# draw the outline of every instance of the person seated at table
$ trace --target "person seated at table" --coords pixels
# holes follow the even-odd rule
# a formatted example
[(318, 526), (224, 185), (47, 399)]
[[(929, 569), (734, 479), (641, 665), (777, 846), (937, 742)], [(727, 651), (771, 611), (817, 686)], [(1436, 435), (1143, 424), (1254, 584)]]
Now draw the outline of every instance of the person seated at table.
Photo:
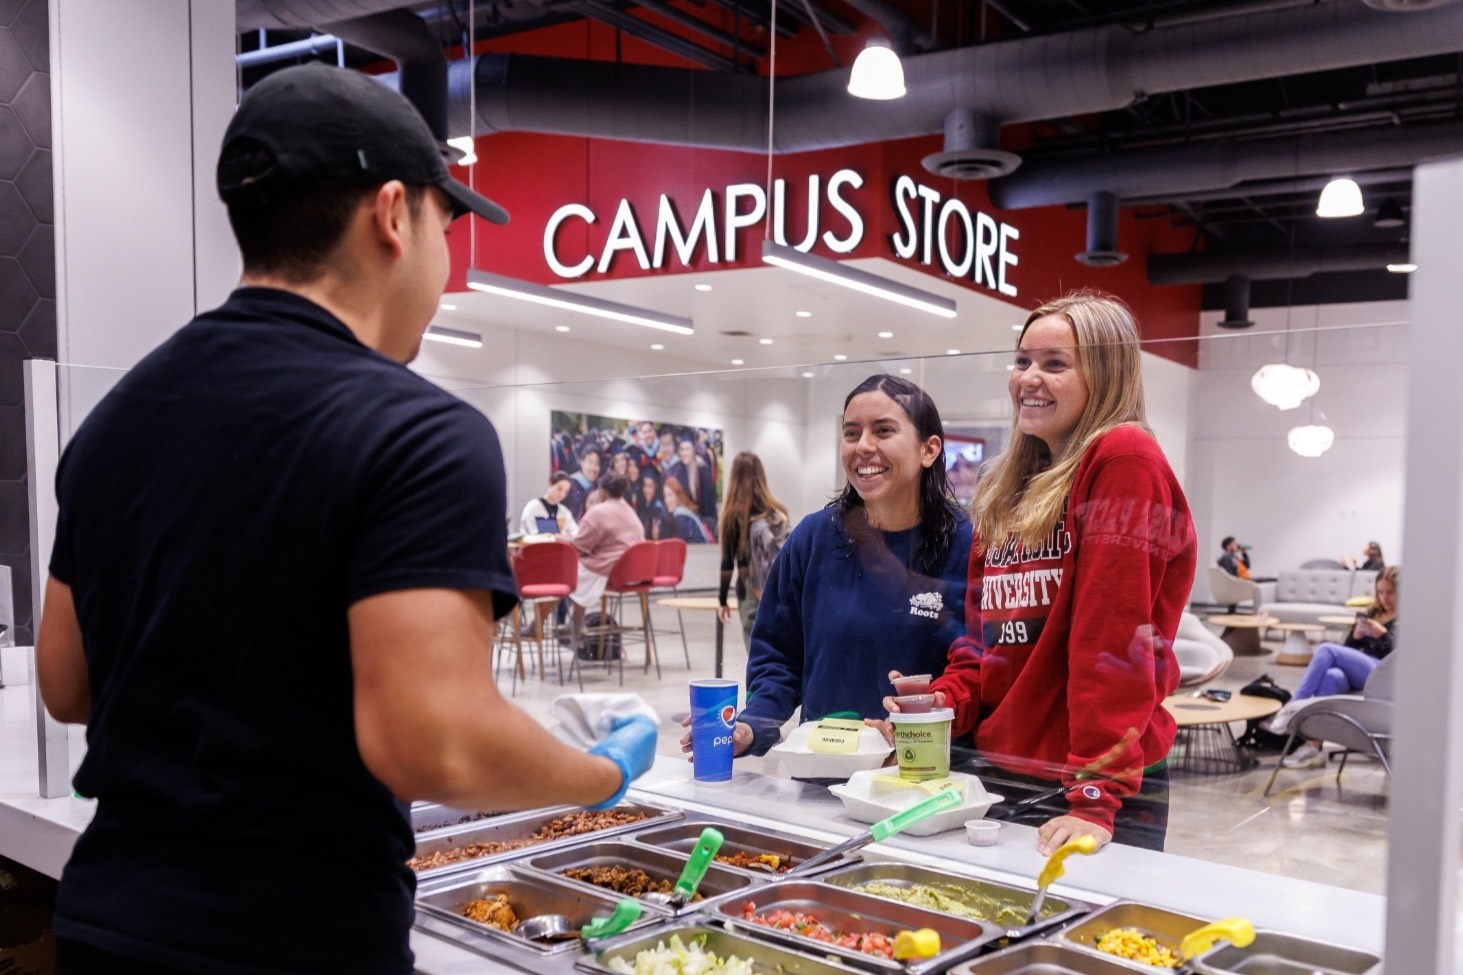
[(1344, 555), (1341, 560), (1348, 569), (1367, 571), (1380, 571), (1386, 567), (1381, 547), (1377, 541), (1369, 541), (1366, 546), (1360, 560)]
[(562, 536), (566, 540), (573, 537), (579, 527), (573, 513), (564, 502), (571, 489), (572, 481), (570, 475), (558, 470), (550, 476), (547, 490), (543, 496), (532, 500), (525, 505), (520, 518), (520, 529), (524, 535), (551, 534)]
[[(1396, 649), (1398, 634), (1397, 598), (1400, 579), (1400, 566), (1389, 566), (1380, 571), (1375, 582), (1373, 606), (1358, 617), (1344, 645), (1325, 642), (1318, 645), (1292, 698), (1264, 727), (1275, 733), (1285, 733), (1292, 715), (1313, 697), (1359, 693), (1379, 663)], [(1281, 760), (1287, 768), (1320, 767), (1326, 762), (1318, 742), (1308, 742)]]
[[(919, 386), (900, 377), (878, 373), (856, 386), (844, 400), (840, 454), (847, 485), (822, 509), (807, 516), (791, 531), (768, 574), (753, 627), (746, 677), (746, 706), (733, 726), (734, 753), (763, 755), (780, 740), (781, 727), (800, 706), (805, 721), (841, 713), (864, 718), (883, 718), (887, 671), (939, 674), (944, 668), (947, 647), (965, 630), (966, 571), (972, 535), (971, 523), (950, 492), (945, 466), (944, 429), (936, 404)], [(682, 739), (682, 751), (691, 751), (690, 734)]]
[(580, 554), (580, 558), (577, 587), (570, 597), (573, 604), (573, 643), (577, 646), (582, 638), (586, 607), (598, 608), (614, 565), (631, 545), (645, 539), (640, 519), (626, 500), (631, 485), (624, 476), (611, 473), (602, 478), (597, 491), (603, 495), (603, 500), (588, 505), (573, 541)]
[(1217, 560), (1217, 564), (1231, 575), (1244, 579), (1251, 579), (1250, 558), (1248, 552), (1249, 546), (1242, 545), (1232, 536), (1226, 536), (1221, 543), (1223, 553)]

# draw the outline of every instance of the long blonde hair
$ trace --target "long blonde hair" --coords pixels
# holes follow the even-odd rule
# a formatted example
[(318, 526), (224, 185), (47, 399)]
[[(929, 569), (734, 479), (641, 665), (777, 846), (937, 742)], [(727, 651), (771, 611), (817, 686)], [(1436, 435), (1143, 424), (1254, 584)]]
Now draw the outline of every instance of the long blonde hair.
[(1148, 432), (1142, 390), (1139, 336), (1133, 314), (1120, 299), (1092, 290), (1078, 290), (1049, 301), (1030, 313), (1023, 326), (1022, 337), (1034, 321), (1057, 314), (1071, 324), (1076, 340), (1077, 367), (1088, 388), (1088, 402), (1060, 457), (1053, 458), (1046, 444), (1040, 438), (1019, 431), (1019, 413), (1013, 418), (1009, 446), (985, 470), (972, 503), (976, 534), (981, 545), (997, 544), (1013, 533), (1027, 547), (1038, 545), (1050, 535), (1060, 519), (1083, 455), (1097, 438), (1121, 425), (1132, 424)]

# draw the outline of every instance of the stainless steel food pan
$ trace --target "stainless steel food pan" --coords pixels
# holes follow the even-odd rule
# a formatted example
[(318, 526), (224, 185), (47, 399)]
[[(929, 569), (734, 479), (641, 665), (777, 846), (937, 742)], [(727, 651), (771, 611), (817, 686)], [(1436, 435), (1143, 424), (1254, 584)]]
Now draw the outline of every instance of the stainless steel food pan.
[(488, 819), (499, 819), (505, 814), (467, 810), (433, 803), (413, 805), (411, 812), (411, 822), (414, 833), (419, 837), (425, 833), (465, 826)]
[[(875, 862), (861, 864), (837, 871), (820, 878), (825, 883), (907, 903), (913, 903), (865, 888), (870, 884), (883, 884), (899, 888), (925, 887), (976, 912), (976, 919), (1001, 927), (1005, 937), (1011, 940), (1028, 937), (1041, 930), (1074, 920), (1092, 909), (1090, 904), (1049, 894), (1035, 923), (1026, 926), (1025, 919), (1036, 892), (1034, 888), (1024, 888), (903, 863)], [(930, 903), (914, 903), (925, 909), (962, 916)]]
[[(997, 925), (940, 914), (818, 882), (784, 881), (751, 890), (746, 895), (724, 899), (714, 906), (714, 912), (751, 937), (770, 939), (805, 950), (832, 953), (849, 964), (879, 972), (924, 973), (942, 969), (975, 953), (984, 945), (1004, 935)], [(932, 958), (899, 962), (804, 936), (787, 930), (765, 926), (747, 918), (746, 913), (757, 915), (782, 909), (808, 915), (834, 931), (860, 934), (881, 933), (892, 939), (899, 931), (932, 928), (940, 935), (942, 951)]]
[[(505, 895), (520, 920), (544, 914), (564, 914), (573, 930), (582, 927), (595, 917), (611, 914), (617, 899), (500, 865), (452, 873), (420, 884), (416, 900), (417, 927), (475, 951), (495, 957), (503, 947), (531, 956), (546, 956), (576, 951), (583, 947), (582, 941), (535, 942), (464, 917), (461, 911), (471, 900)], [(637, 920), (629, 930), (642, 928), (658, 919), (654, 915)]]
[(654, 949), (661, 943), (669, 944), (672, 936), (679, 938), (683, 944), (697, 941), (706, 950), (724, 958), (731, 956), (750, 960), (754, 975), (851, 975), (851, 970), (828, 958), (804, 953), (708, 925), (704, 920), (700, 923), (678, 923), (652, 931), (626, 935), (604, 943), (576, 962), (576, 967), (595, 975), (613, 971), (608, 964), (614, 958), (632, 966), (639, 951)]
[[(563, 877), (563, 871), (575, 868), (610, 867), (638, 868), (655, 880), (674, 884), (686, 866), (687, 858), (662, 850), (637, 845), (627, 842), (604, 841), (587, 843), (550, 853), (543, 853), (525, 857), (523, 861), (528, 867), (577, 886), (582, 885), (591, 890), (604, 890), (584, 881), (572, 880)], [(701, 900), (689, 903), (675, 911), (663, 903), (641, 898), (648, 909), (664, 914), (683, 915), (697, 910), (707, 902), (750, 886), (754, 881), (744, 872), (711, 865), (698, 889)]]
[(679, 820), (683, 814), (678, 810), (642, 802), (622, 802), (612, 811), (644, 814), (644, 818), (635, 822), (611, 826), (594, 832), (537, 841), (532, 838), (554, 821), (587, 812), (576, 807), (562, 807), (472, 824), (419, 840), (415, 857), (426, 858), (438, 854), (450, 854), (480, 845), (488, 847), (483, 852), (434, 867), (425, 867), (416, 871), (421, 879), (445, 873), (522, 856), (527, 849), (557, 848), (570, 843), (582, 842), (589, 838), (618, 834), (650, 824)]
[(1358, 950), (1268, 930), (1257, 930), (1255, 942), (1244, 948), (1221, 944), (1190, 962), (1190, 969), (1207, 975), (1331, 975), (1375, 975), (1381, 971), (1381, 960), (1378, 956)]
[[(633, 842), (656, 848), (668, 850), (682, 856), (689, 856), (696, 845), (703, 830), (710, 825), (723, 833), (725, 841), (718, 855), (723, 856), (743, 851), (753, 855), (774, 854), (782, 858), (781, 872), (828, 849), (832, 845), (770, 830), (759, 830), (704, 817), (667, 826), (639, 831), (630, 836)], [(747, 872), (757, 878), (772, 880), (778, 875), (764, 870), (731, 866), (718, 860), (720, 866)], [(856, 856), (845, 855), (830, 861), (825, 868), (815, 869), (814, 873), (859, 862)]]
[(1114, 960), (1080, 951), (1063, 944), (1043, 941), (1031, 941), (961, 964), (950, 970), (949, 975), (1129, 975), (1132, 969)]
[(1053, 934), (1055, 940), (1123, 966), (1128, 970), (1155, 972), (1164, 969), (1100, 952), (1094, 947), (1098, 938), (1114, 928), (1132, 928), (1155, 939), (1159, 944), (1176, 953), (1185, 935), (1211, 922), (1205, 919), (1132, 901), (1116, 901)]

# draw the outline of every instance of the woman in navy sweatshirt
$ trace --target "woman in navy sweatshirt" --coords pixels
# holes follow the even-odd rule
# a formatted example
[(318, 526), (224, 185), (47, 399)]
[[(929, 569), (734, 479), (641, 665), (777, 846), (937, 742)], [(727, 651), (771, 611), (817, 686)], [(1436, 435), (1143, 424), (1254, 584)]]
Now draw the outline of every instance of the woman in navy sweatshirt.
[(792, 532), (771, 567), (751, 635), (746, 704), (734, 730), (735, 752), (763, 754), (779, 741), (781, 727), (800, 705), (805, 722), (840, 712), (881, 719), (888, 670), (938, 674), (944, 669), (948, 647), (964, 630), (966, 571), (972, 537), (971, 522), (953, 499), (946, 476), (942, 421), (934, 403), (916, 384), (892, 375), (873, 375), (856, 387), (845, 399), (840, 458), (848, 485), (824, 508), (804, 518)]

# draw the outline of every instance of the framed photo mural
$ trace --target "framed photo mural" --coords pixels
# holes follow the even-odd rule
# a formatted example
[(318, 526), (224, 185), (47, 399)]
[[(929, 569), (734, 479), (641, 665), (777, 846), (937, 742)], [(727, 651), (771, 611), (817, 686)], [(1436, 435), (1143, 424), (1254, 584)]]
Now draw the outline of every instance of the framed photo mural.
[(625, 475), (631, 482), (630, 502), (641, 519), (648, 540), (678, 537), (692, 544), (716, 543), (722, 490), (723, 432), (715, 429), (641, 419), (608, 417), (581, 413), (551, 411), (550, 473), (562, 471), (571, 476), (571, 490), (565, 501), (577, 518), (598, 500), (594, 493), (601, 479), (610, 472)]

